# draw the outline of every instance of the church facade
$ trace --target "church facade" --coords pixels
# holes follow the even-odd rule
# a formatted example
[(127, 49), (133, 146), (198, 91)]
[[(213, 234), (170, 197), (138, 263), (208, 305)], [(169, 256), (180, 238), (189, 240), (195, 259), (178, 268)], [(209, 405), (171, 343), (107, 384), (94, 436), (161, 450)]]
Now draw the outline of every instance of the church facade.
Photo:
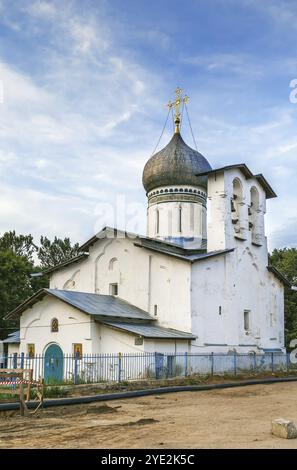
[(20, 333), (7, 340), (10, 348), (26, 354), (45, 354), (52, 348), (57, 348), (65, 354), (123, 353), (146, 352), (238, 353), (284, 351), (284, 286), (288, 281), (274, 268), (269, 266), (265, 225), (266, 200), (277, 196), (263, 175), (254, 175), (244, 163), (212, 169), (206, 158), (185, 143), (180, 133), (180, 116), (178, 111), (175, 116), (175, 132), (168, 145), (149, 159), (143, 171), (143, 183), (148, 199), (147, 222), (147, 237), (107, 227), (83, 244), (77, 257), (47, 271), (50, 278), (49, 288), (40, 291), (9, 314), (8, 319), (20, 319)]

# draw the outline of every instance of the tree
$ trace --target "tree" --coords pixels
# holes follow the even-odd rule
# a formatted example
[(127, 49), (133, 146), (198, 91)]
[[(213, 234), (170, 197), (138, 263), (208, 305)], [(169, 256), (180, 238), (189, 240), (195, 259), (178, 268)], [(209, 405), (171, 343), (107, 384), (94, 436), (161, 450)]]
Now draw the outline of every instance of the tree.
[(38, 247), (34, 244), (32, 235), (16, 235), (16, 231), (10, 231), (4, 233), (0, 238), (0, 251), (10, 251), (14, 253), (18, 256), (22, 256), (28, 259), (28, 260), (32, 260), (35, 252), (37, 252)]
[(41, 268), (48, 268), (59, 264), (78, 255), (79, 244), (77, 242), (72, 246), (69, 238), (64, 238), (64, 240), (56, 237), (55, 236), (54, 241), (50, 241), (47, 237), (42, 236), (40, 240), (40, 246), (38, 250), (38, 257), (41, 263)]
[[(46, 237), (41, 237), (41, 246), (37, 247), (34, 243), (32, 235), (17, 235), (15, 231), (11, 231), (3, 234), (0, 238), (0, 339), (6, 337), (12, 327), (18, 328), (17, 322), (9, 321), (4, 321), (4, 317), (12, 310), (41, 288), (48, 287), (48, 277), (45, 275), (39, 276), (35, 274), (42, 273), (42, 270), (60, 263), (74, 256), (78, 253), (78, 243), (72, 246), (69, 237), (62, 240), (56, 237), (53, 242)], [(41, 266), (35, 265), (34, 261), (40, 261)]]
[[(272, 253), (269, 256), (269, 264), (275, 267), (286, 276), (292, 285), (297, 285), (297, 248), (284, 248), (282, 249), (274, 249)], [(297, 292), (285, 286), (285, 346), (289, 348), (290, 340), (297, 338)]]
[(21, 256), (11, 251), (8, 250), (4, 251), (0, 251), (0, 328), (0, 338), (6, 337), (10, 330), (5, 330), (8, 326), (13, 327), (13, 323), (4, 321), (3, 317), (16, 307), (27, 298), (33, 294), (33, 291), (30, 280), (30, 275), (33, 266), (32, 262), (28, 261), (25, 256)]

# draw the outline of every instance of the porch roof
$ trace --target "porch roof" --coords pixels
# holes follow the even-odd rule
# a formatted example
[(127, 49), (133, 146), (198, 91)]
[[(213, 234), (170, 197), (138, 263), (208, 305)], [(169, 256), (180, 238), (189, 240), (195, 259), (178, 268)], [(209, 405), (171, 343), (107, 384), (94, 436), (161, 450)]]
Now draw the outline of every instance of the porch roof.
[(107, 321), (103, 322), (103, 324), (120, 330), (124, 330), (146, 338), (170, 339), (191, 340), (196, 339), (196, 336), (191, 333), (186, 332), (178, 330), (167, 328), (162, 327), (155, 324), (144, 323), (140, 324), (122, 323), (118, 322)]

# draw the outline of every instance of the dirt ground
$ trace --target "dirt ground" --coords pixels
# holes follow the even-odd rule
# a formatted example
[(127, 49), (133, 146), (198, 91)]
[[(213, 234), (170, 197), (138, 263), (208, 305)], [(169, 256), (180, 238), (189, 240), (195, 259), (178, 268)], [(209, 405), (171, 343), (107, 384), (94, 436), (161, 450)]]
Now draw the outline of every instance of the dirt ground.
[(258, 385), (213, 391), (193, 392), (184, 392), (137, 398), (63, 407), (47, 408), (27, 418), (21, 418), (18, 412), (0, 412), (0, 448), (168, 448), (297, 448), (297, 439), (287, 440), (275, 437), (270, 434), (271, 420), (281, 417), (294, 420), (297, 424), (297, 382)]

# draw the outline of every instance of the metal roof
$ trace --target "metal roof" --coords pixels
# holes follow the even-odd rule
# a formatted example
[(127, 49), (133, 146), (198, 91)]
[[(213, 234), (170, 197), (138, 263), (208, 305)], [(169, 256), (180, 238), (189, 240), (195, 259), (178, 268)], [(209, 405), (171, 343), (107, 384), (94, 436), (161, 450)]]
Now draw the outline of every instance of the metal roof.
[(266, 199), (277, 197), (276, 193), (274, 191), (263, 175), (261, 174), (254, 175), (251, 171), (247, 166), (246, 164), (242, 163), (240, 164), (236, 164), (225, 166), (220, 168), (214, 169), (209, 170), (202, 173), (201, 172), (197, 172), (196, 177), (207, 176), (211, 174), (215, 174), (215, 173), (229, 170), (234, 169), (240, 169), (247, 179), (249, 179), (253, 177), (258, 180), (259, 183), (263, 188), (266, 194)]
[(162, 246), (162, 244), (155, 244), (153, 239), (151, 243), (146, 240), (141, 240), (133, 243), (134, 245), (139, 247), (148, 249), (186, 261), (193, 263), (194, 262), (199, 261), (216, 256), (223, 255), (228, 253), (234, 251), (234, 248), (210, 252), (206, 252), (206, 250), (202, 249), (195, 249), (197, 250), (182, 248), (181, 246), (179, 251), (175, 249), (173, 251), (170, 247), (166, 246)]
[(48, 274), (53, 272), (64, 267), (66, 267), (71, 264), (81, 261), (81, 260), (86, 258), (90, 254), (86, 253), (80, 253), (80, 254), (57, 265), (51, 267), (43, 271), (42, 270), (42, 274)]
[(207, 186), (207, 177), (203, 177), (198, 180), (195, 174), (211, 170), (211, 166), (207, 160), (202, 154), (188, 146), (184, 141), (179, 133), (175, 133), (169, 143), (162, 149), (151, 157), (147, 162), (143, 171), (143, 185), (146, 191), (148, 192), (157, 187), (171, 185), (181, 185)]
[(52, 296), (76, 308), (85, 313), (93, 316), (113, 318), (119, 318), (131, 320), (148, 320), (155, 321), (155, 318), (151, 317), (147, 312), (117, 297), (106, 295), (102, 295), (90, 293), (72, 291), (53, 289), (42, 289), (24, 302), (14, 310), (8, 314), (6, 318), (10, 318), (21, 313), (42, 299), (47, 295)]
[(14, 332), (9, 334), (7, 338), (1, 342), (8, 344), (6, 343), (20, 343), (20, 331), (16, 331)]
[(127, 331), (135, 334), (141, 336), (148, 338), (169, 339), (175, 339), (192, 340), (197, 337), (190, 333), (172, 329), (161, 327), (154, 324), (134, 324), (113, 322), (107, 321), (109, 322), (103, 322), (103, 324), (114, 328)]

